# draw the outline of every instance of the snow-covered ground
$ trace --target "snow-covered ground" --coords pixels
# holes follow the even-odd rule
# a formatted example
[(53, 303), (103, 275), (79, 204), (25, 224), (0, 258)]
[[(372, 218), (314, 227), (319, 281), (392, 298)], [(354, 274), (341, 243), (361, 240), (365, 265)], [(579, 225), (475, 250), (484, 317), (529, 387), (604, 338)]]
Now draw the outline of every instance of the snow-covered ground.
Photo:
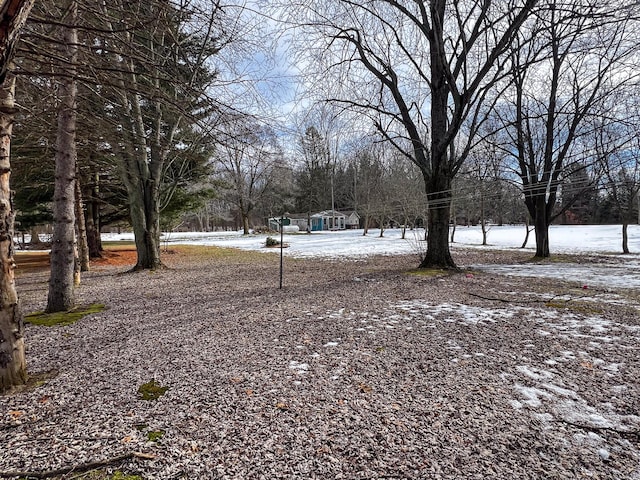
[[(309, 235), (304, 233), (284, 234), (285, 243), (289, 245), (286, 255), (298, 257), (350, 257), (374, 255), (392, 255), (418, 252), (426, 247), (423, 241), (424, 230), (406, 230), (406, 240), (401, 240), (401, 229), (389, 229), (384, 231), (384, 236), (380, 239), (378, 229), (370, 229), (367, 236), (363, 236), (363, 229), (332, 232), (315, 232)], [(622, 231), (619, 225), (605, 226), (550, 226), (550, 246), (553, 253), (618, 253), (622, 251)], [(241, 232), (176, 232), (163, 234), (163, 241), (172, 244), (184, 244), (207, 245), (264, 251), (266, 234), (243, 236)], [(525, 237), (525, 226), (491, 226), (488, 233), (488, 246), (482, 246), (482, 235), (480, 227), (460, 227), (456, 229), (453, 245), (457, 247), (515, 249), (520, 247)], [(640, 225), (629, 225), (629, 247), (632, 252), (640, 253)], [(103, 234), (103, 240), (133, 240), (133, 233)], [(532, 231), (526, 249), (535, 250), (535, 239)]]
[[(601, 226), (551, 226), (550, 231), (550, 247), (553, 254), (563, 253), (578, 254), (608, 254), (611, 261), (597, 264), (550, 263), (520, 265), (517, 269), (510, 265), (474, 265), (473, 268), (504, 274), (532, 277), (553, 277), (581, 283), (588, 287), (621, 288), (640, 288), (640, 225), (629, 225), (629, 245), (632, 255), (623, 257), (616, 255), (622, 252), (622, 228), (618, 225)], [(419, 254), (425, 250), (424, 230), (406, 231), (406, 239), (401, 239), (401, 229), (386, 229), (381, 239), (378, 229), (371, 229), (366, 237), (361, 230), (349, 230), (334, 232), (315, 232), (309, 235), (304, 233), (284, 234), (284, 242), (288, 245), (285, 255), (295, 257), (356, 258), (371, 255)], [(218, 246), (269, 252), (274, 250), (264, 248), (267, 234), (245, 236), (235, 232), (180, 232), (163, 234), (163, 241), (167, 244), (185, 244)], [(488, 233), (488, 246), (482, 246), (482, 235), (480, 227), (457, 227), (452, 248), (519, 249), (525, 237), (525, 226), (492, 226)], [(103, 234), (103, 240), (133, 240), (133, 233)], [(532, 231), (526, 247), (527, 251), (535, 252), (535, 239)]]

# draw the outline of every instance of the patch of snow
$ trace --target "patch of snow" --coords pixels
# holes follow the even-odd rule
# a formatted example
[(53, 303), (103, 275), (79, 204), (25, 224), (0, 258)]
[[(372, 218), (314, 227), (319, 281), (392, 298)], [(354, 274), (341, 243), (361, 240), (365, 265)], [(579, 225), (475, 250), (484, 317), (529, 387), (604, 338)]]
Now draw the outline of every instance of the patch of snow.
[(309, 369), (309, 364), (300, 362), (293, 360), (292, 359), (289, 363), (288, 368), (295, 371), (295, 373), (299, 374), (303, 374), (307, 372)]
[(516, 366), (516, 370), (533, 379), (538, 380), (549, 379), (553, 377), (552, 373), (547, 371), (534, 368), (527, 366)]
[(551, 394), (543, 390), (533, 387), (526, 387), (516, 382), (515, 389), (523, 398), (520, 402), (532, 407), (538, 407), (542, 405), (541, 398), (553, 399), (553, 397)]

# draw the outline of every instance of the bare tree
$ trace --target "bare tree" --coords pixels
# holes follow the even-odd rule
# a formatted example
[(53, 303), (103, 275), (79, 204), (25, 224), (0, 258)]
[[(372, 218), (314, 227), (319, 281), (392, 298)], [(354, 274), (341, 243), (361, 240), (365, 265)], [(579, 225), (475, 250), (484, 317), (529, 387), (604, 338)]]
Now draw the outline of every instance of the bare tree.
[[(628, 39), (632, 29), (631, 17), (618, 2), (567, 1), (555, 0), (537, 14), (535, 42), (530, 42), (530, 35), (521, 34), (512, 44), (512, 71), (513, 89), (507, 98), (513, 99), (513, 104), (506, 115), (500, 114), (509, 134), (517, 162), (516, 168), (521, 179), (526, 205), (535, 227), (536, 243), (536, 257), (550, 256), (548, 229), (553, 220), (572, 204), (569, 198), (565, 198), (561, 209), (556, 208), (563, 179), (567, 174), (587, 165), (592, 152), (591, 146), (581, 140), (588, 132), (589, 119), (597, 115), (606, 116), (602, 110), (603, 100), (631, 77), (624, 63), (637, 47)], [(574, 199), (582, 193), (576, 192)]]
[(602, 172), (600, 180), (600, 185), (612, 207), (612, 218), (608, 220), (619, 220), (622, 226), (622, 251), (626, 254), (630, 253), (628, 242), (628, 224), (636, 222), (640, 223), (640, 157), (640, 140), (638, 129), (638, 118), (629, 116), (629, 108), (635, 108), (633, 100), (635, 96), (631, 95), (627, 99), (618, 97), (615, 106), (612, 105), (612, 111), (616, 112), (620, 121), (608, 126), (599, 125), (594, 131), (596, 153)]
[(384, 167), (383, 150), (381, 144), (364, 143), (354, 154), (353, 162), (357, 173), (357, 178), (355, 188), (355, 195), (357, 198), (358, 212), (363, 220), (363, 236), (366, 236), (373, 220), (378, 216), (378, 207), (381, 202), (379, 198), (379, 193), (383, 188), (385, 165)]
[(14, 268), (13, 227), (14, 213), (11, 200), (10, 177), (11, 168), (10, 161), (10, 150), (13, 121), (15, 110), (15, 78), (10, 75), (10, 66), (20, 31), (26, 21), (33, 4), (33, 0), (4, 0), (0, 5), (0, 392), (25, 382), (27, 377), (23, 331), (23, 318), (14, 281)]
[[(304, 24), (303, 30), (308, 42), (307, 65), (318, 65), (323, 73), (313, 72), (322, 81), (330, 99), (369, 117), (381, 133), (421, 170), (425, 183), (429, 209), (427, 251), (421, 267), (455, 268), (448, 242), (452, 183), (473, 143), (476, 130), (483, 120), (482, 112), (488, 94), (503, 77), (507, 60), (504, 55), (516, 33), (531, 14), (536, 1), (530, 0), (515, 5), (511, 1), (489, 2), (484, 0), (411, 2), (392, 0), (355, 2), (351, 0), (297, 2), (290, 12), (302, 12), (303, 18), (289, 17), (290, 22)], [(457, 155), (449, 155), (451, 145), (461, 143), (456, 149)], [(331, 82), (326, 73), (333, 73), (337, 81)]]
[(251, 214), (263, 195), (267, 193), (277, 171), (282, 161), (282, 155), (274, 132), (250, 118), (237, 116), (226, 120), (220, 128), (218, 139), (220, 145), (214, 157), (223, 181), (229, 185), (229, 197), (241, 216), (244, 235), (250, 234), (250, 218)]

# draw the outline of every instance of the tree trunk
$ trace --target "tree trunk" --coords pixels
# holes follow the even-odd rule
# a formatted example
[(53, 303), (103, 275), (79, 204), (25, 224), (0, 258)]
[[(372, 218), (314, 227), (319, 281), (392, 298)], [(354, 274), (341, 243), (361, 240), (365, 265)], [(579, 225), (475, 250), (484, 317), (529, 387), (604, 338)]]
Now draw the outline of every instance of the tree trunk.
[(0, 392), (6, 390), (15, 385), (24, 384), (27, 379), (24, 341), (23, 336), (23, 318), (15, 286), (14, 273), (15, 268), (13, 240), (14, 213), (11, 200), (10, 177), (11, 168), (10, 163), (10, 145), (15, 108), (14, 99), (15, 77), (8, 77), (0, 87)]
[[(536, 215), (534, 219), (534, 223), (536, 244), (536, 252), (535, 257), (542, 258), (546, 258), (550, 257), (549, 240), (549, 222), (547, 221), (545, 209), (547, 209), (543, 198), (536, 206)], [(542, 212), (539, 207), (540, 207), (539, 203), (542, 203)]]
[(529, 237), (530, 233), (529, 222), (528, 216), (527, 219), (525, 221), (525, 230), (526, 232), (524, 240), (520, 248), (523, 249), (525, 248), (528, 242)]
[(86, 215), (86, 219), (87, 241), (90, 259), (101, 258), (102, 248), (100, 234), (100, 222), (99, 213), (100, 209), (99, 204), (99, 174), (95, 174), (94, 179), (94, 184), (91, 188), (90, 199), (86, 205), (87, 210)]
[[(78, 38), (76, 28), (66, 27), (63, 34), (64, 50), (63, 56), (69, 60), (68, 75), (60, 79), (59, 94), (61, 101), (58, 118), (55, 165), (54, 201), (53, 205), (54, 227), (50, 259), (51, 263), (47, 312), (56, 312), (67, 311), (75, 306), (74, 277), (76, 252), (75, 235), (75, 200), (76, 148), (75, 142), (76, 128), (76, 105), (77, 87), (75, 67), (77, 60), (77, 50)], [(75, 0), (71, 0), (69, 9), (71, 25), (75, 24), (77, 11)]]
[(141, 101), (137, 93), (131, 93), (130, 99), (133, 107), (131, 120), (133, 129), (133, 144), (135, 148), (135, 152), (120, 151), (123, 161), (120, 166), (127, 191), (130, 210), (130, 217), (135, 239), (137, 255), (137, 262), (132, 270), (155, 270), (163, 267), (160, 258), (160, 211), (159, 186), (163, 165), (161, 147), (153, 142), (149, 145), (146, 137), (145, 122)]
[(426, 255), (419, 268), (436, 268), (453, 269), (457, 268), (451, 256), (449, 246), (449, 230), (448, 226), (449, 218), (449, 211), (448, 207), (439, 206), (431, 211), (428, 221), (427, 242), (427, 250)]
[(154, 270), (163, 267), (160, 257), (160, 236), (159, 211), (157, 199), (148, 181), (143, 187), (129, 192), (131, 219), (134, 232), (137, 255), (137, 262), (133, 270), (141, 270), (145, 269)]
[(623, 253), (625, 254), (629, 254), (630, 252), (628, 245), (628, 221), (624, 220), (622, 226), (622, 245)]
[(15, 77), (9, 74), (11, 61), (21, 28), (28, 16), (35, 0), (6, 0), (0, 6), (0, 391), (5, 391), (13, 386), (25, 383), (27, 378), (24, 341), (23, 336), (23, 319), (15, 286), (14, 275), (15, 266), (13, 241), (14, 213), (11, 199), (10, 178), (11, 167), (10, 162), (10, 150), (12, 129), (15, 112)]
[(452, 200), (451, 195), (451, 177), (441, 171), (438, 175), (434, 174), (431, 179), (425, 177), (425, 182), (429, 208), (427, 235), (427, 251), (424, 259), (418, 268), (431, 268), (458, 269), (451, 256), (449, 246), (449, 226)]
[(82, 191), (78, 177), (76, 175), (75, 190), (75, 209), (78, 239), (78, 247), (79, 267), (81, 272), (85, 272), (89, 271), (90, 267), (89, 249), (88, 245), (87, 232), (83, 204)]
[(44, 242), (42, 242), (39, 236), (39, 229), (37, 225), (35, 225), (31, 227), (30, 232), (30, 240), (29, 245), (32, 247), (39, 248), (43, 248)]
[(451, 205), (451, 209), (452, 227), (450, 235), (450, 243), (454, 243), (455, 234), (456, 230), (457, 222), (457, 211), (455, 207), (455, 203), (452, 201)]
[(482, 245), (485, 246), (487, 245), (487, 233), (485, 213), (485, 206), (484, 193), (485, 192), (481, 191), (481, 204), (480, 209), (481, 221), (482, 241)]
[(249, 216), (246, 212), (241, 212), (242, 218), (243, 230), (243, 234), (245, 235), (249, 235), (250, 233), (249, 220)]

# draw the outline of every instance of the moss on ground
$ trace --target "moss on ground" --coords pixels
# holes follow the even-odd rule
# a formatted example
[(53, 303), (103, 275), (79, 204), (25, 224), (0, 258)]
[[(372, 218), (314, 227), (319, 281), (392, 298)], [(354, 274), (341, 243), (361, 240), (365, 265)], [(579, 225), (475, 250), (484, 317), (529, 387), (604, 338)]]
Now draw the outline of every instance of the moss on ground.
[(25, 322), (35, 325), (52, 327), (55, 326), (63, 326), (70, 325), (89, 315), (103, 311), (106, 308), (104, 304), (95, 303), (90, 305), (79, 306), (65, 312), (45, 313), (47, 312), (36, 312), (26, 315), (25, 316)]
[(119, 471), (116, 471), (112, 477), (111, 476), (110, 480), (142, 480), (142, 477), (138, 475), (130, 475), (123, 473)]
[(407, 274), (420, 277), (440, 277), (449, 275), (451, 272), (443, 269), (423, 268), (419, 268), (412, 270), (408, 271)]
[(138, 389), (139, 399), (143, 400), (148, 401), (156, 400), (165, 394), (169, 387), (162, 386), (155, 381), (155, 379), (148, 382), (141, 385)]
[(164, 436), (166, 432), (163, 430), (159, 430), (155, 431), (151, 431), (147, 432), (147, 437), (149, 441), (153, 442), (157, 442)]

